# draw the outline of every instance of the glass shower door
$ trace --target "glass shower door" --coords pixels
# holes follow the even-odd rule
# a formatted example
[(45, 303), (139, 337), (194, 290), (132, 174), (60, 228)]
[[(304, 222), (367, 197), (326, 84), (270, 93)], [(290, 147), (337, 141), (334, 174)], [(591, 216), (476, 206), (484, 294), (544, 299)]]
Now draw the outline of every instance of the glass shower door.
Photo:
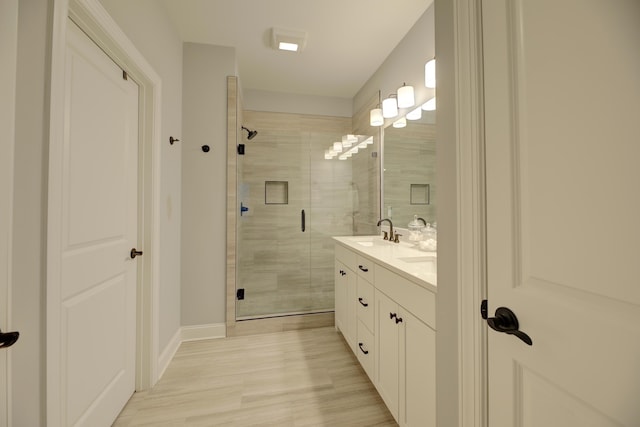
[(258, 136), (245, 149), (245, 155), (238, 155), (239, 175), (239, 197), (243, 207), (249, 209), (241, 213), (238, 229), (238, 287), (240, 291), (236, 305), (236, 319), (245, 319), (304, 313), (314, 311), (311, 302), (309, 208), (310, 201), (309, 186), (309, 155), (308, 144), (304, 141), (300, 132), (285, 133), (263, 127)]

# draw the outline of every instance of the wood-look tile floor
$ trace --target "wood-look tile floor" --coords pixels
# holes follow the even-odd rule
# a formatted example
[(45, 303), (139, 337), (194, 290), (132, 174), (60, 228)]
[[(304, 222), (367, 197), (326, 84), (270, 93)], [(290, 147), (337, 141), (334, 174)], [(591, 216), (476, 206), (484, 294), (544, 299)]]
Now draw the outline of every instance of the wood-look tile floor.
[(398, 426), (342, 337), (333, 327), (325, 327), (268, 334), (183, 343), (161, 379), (152, 390), (138, 393), (133, 396), (113, 426), (119, 427), (132, 426), (324, 426)]

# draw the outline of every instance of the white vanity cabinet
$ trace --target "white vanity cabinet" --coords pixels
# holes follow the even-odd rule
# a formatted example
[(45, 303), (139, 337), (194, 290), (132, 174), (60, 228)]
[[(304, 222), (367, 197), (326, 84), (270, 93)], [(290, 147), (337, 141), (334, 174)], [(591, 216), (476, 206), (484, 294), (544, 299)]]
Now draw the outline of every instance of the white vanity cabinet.
[(413, 274), (400, 274), (401, 270), (384, 259), (378, 260), (375, 255), (363, 256), (358, 249), (336, 243), (336, 328), (341, 331), (389, 409), (400, 426), (425, 427), (435, 427), (435, 335), (436, 331), (435, 316), (435, 285), (420, 279), (409, 280)]
[(336, 245), (335, 256), (335, 326), (342, 334), (354, 353), (357, 347), (356, 338), (357, 329), (356, 282), (357, 274), (353, 271), (353, 267), (356, 263), (356, 254), (341, 246)]
[(381, 396), (394, 416), (401, 426), (435, 427), (435, 294), (383, 267), (376, 266), (375, 274), (376, 280), (375, 302), (376, 306), (376, 352), (377, 356), (375, 384)]

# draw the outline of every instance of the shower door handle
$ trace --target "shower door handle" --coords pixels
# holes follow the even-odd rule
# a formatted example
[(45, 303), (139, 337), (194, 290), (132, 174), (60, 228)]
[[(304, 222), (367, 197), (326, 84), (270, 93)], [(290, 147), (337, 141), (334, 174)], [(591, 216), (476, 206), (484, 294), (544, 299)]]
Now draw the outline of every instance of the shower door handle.
[(301, 212), (301, 231), (305, 233), (306, 225), (305, 210), (303, 209)]

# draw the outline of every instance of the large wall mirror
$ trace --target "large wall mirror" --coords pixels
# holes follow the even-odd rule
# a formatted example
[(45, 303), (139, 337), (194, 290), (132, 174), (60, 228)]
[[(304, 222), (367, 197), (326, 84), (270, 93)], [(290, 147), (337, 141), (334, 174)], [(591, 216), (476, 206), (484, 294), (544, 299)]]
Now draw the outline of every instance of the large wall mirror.
[(413, 220), (414, 214), (430, 223), (436, 222), (436, 203), (437, 197), (436, 174), (436, 162), (435, 111), (423, 111), (421, 120), (406, 120), (406, 127), (396, 128), (391, 125), (384, 128), (383, 134), (382, 217), (391, 219), (395, 227), (406, 228), (409, 222)]

